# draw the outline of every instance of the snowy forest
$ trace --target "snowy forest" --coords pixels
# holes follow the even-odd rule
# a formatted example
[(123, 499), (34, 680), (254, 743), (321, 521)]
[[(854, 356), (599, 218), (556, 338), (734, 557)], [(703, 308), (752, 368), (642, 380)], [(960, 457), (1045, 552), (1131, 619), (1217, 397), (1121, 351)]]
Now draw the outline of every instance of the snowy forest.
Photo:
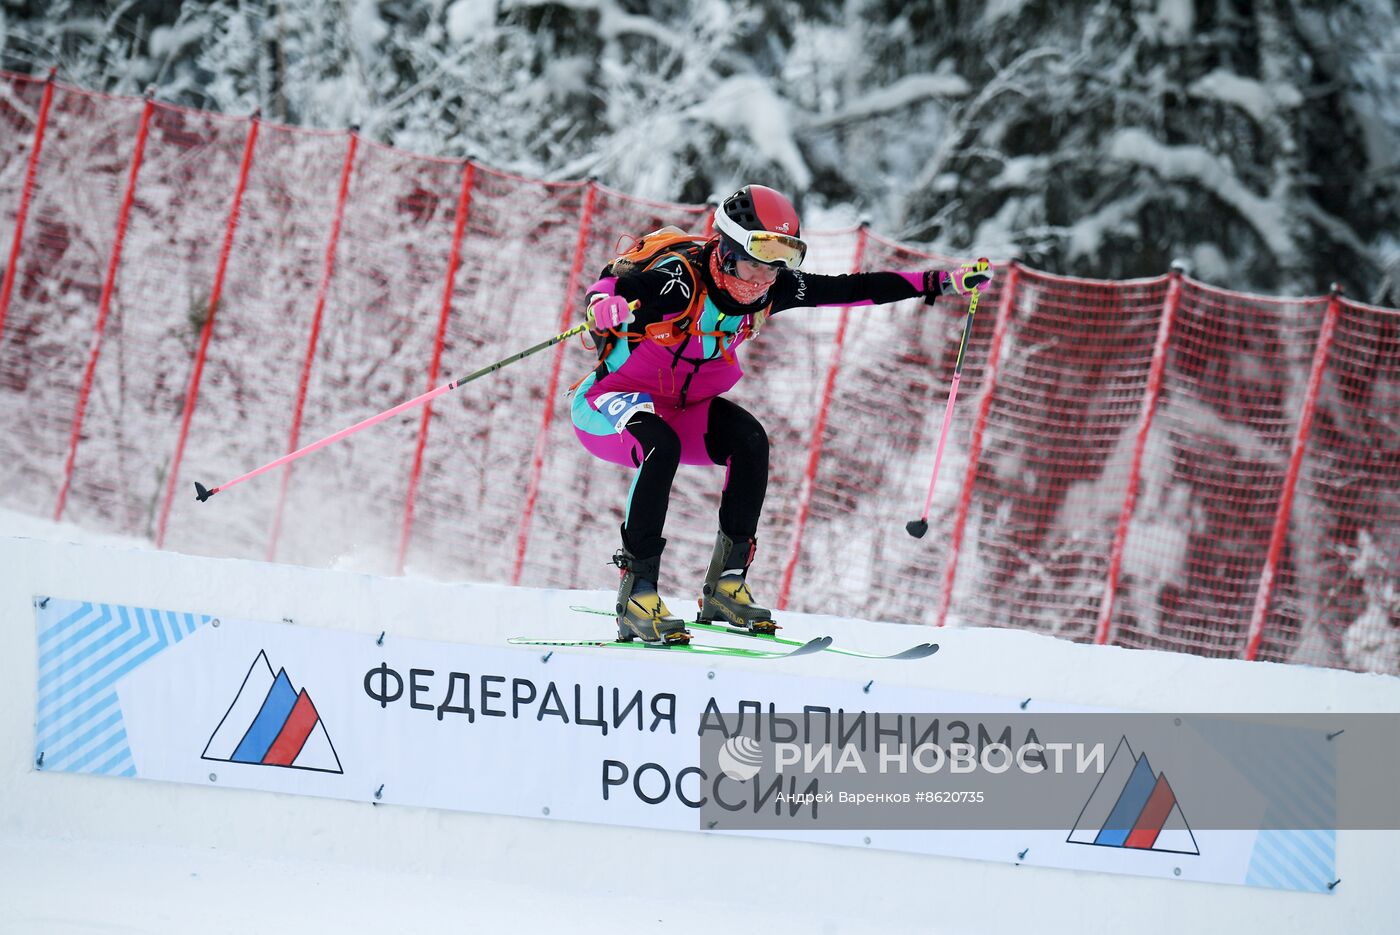
[(4, 69), (39, 74), (56, 65), (62, 81), (123, 95), (152, 91), (162, 101), (310, 127), (359, 127), (364, 136), (423, 154), (473, 158), (496, 167), (553, 180), (588, 177), (639, 197), (700, 203), (754, 180), (792, 192), (811, 227), (841, 227), (863, 218), (887, 236), (954, 252), (1016, 257), (1047, 271), (1098, 278), (1157, 276), (1178, 258), (1201, 281), (1271, 294), (1320, 294), (1337, 281), (1354, 300), (1400, 306), (1400, 11), (1392, 0), (990, 0), (357, 0), (2, 0), (0, 11)]

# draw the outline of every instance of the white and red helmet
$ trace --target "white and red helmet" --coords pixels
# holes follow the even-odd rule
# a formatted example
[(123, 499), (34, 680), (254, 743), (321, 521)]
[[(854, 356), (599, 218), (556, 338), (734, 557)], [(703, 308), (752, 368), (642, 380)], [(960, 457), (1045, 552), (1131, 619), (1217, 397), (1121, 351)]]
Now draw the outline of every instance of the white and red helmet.
[(800, 220), (792, 203), (781, 193), (760, 185), (748, 185), (726, 198), (715, 213), (715, 225), (719, 232), (722, 246), (737, 257), (771, 265), (782, 265), (792, 269), (798, 268), (805, 257), (807, 246), (800, 236)]

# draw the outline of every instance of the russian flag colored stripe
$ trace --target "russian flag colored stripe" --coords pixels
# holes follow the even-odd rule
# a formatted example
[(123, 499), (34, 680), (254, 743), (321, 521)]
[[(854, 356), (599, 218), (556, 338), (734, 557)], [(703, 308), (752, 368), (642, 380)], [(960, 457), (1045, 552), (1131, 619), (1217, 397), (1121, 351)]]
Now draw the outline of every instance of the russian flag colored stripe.
[(1150, 849), (1155, 842), (1176, 800), (1173, 792), (1164, 774), (1158, 777), (1151, 795), (1135, 823), (1133, 831), (1127, 837), (1124, 846), (1129, 848)]
[(284, 670), (280, 670), (258, 714), (231, 757), (232, 761), (246, 763), (260, 763), (280, 733), (297, 700), (297, 694)]
[(292, 764), (317, 722), (319, 715), (304, 688), (300, 693), (292, 710), (284, 726), (262, 759), (262, 764), (288, 766)]
[(1096, 837), (1094, 844), (1122, 847), (1156, 786), (1152, 770), (1145, 754), (1139, 756), (1132, 773), (1102, 829)]

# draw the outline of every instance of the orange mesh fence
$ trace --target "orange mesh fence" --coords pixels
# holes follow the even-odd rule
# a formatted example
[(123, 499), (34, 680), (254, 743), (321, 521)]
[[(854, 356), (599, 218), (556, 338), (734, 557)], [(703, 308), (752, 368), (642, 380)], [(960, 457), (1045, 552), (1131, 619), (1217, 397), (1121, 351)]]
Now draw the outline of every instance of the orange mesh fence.
[[(465, 161), (415, 156), (341, 132), (315, 132), (90, 92), (22, 76), (0, 74), (0, 504), (190, 552), (536, 586), (607, 588), (632, 472), (589, 457), (573, 436), (568, 388), (594, 366), (597, 353), (576, 337), (198, 504), (191, 483), (220, 484), (551, 337), (583, 319), (582, 294), (625, 239), (667, 224), (708, 233), (709, 207), (646, 202), (589, 182), (538, 181)], [(909, 301), (882, 308), (793, 309), (773, 317), (742, 353), (747, 378), (729, 395), (762, 421), (771, 440), (771, 474), (752, 577), (759, 600), (781, 608), (919, 623), (1015, 627), (1119, 645), (1400, 673), (1400, 312), (1329, 297), (1281, 300), (1218, 290), (1177, 274), (1125, 283), (1071, 279), (1005, 263), (974, 317), (924, 538), (905, 533), (922, 508), (958, 360), (967, 300)], [(669, 510), (663, 589), (686, 616), (713, 547), (723, 468), (682, 465)], [(808, 232), (810, 273), (943, 268), (957, 261), (858, 230)]]

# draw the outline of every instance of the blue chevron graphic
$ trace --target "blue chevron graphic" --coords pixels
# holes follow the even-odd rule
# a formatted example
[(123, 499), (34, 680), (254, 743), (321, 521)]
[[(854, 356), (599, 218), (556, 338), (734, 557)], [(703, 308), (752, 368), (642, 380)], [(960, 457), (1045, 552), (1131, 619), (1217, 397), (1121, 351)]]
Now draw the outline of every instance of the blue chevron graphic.
[(212, 616), (68, 600), (48, 599), (35, 602), (38, 645), (38, 706), (36, 714), (36, 757), (41, 756), (44, 770), (123, 776), (136, 776), (115, 686), (126, 675), (212, 620)]
[(1317, 892), (1331, 892), (1329, 884), (1335, 877), (1335, 831), (1311, 830), (1267, 830), (1258, 832), (1245, 882), (1250, 885)]

